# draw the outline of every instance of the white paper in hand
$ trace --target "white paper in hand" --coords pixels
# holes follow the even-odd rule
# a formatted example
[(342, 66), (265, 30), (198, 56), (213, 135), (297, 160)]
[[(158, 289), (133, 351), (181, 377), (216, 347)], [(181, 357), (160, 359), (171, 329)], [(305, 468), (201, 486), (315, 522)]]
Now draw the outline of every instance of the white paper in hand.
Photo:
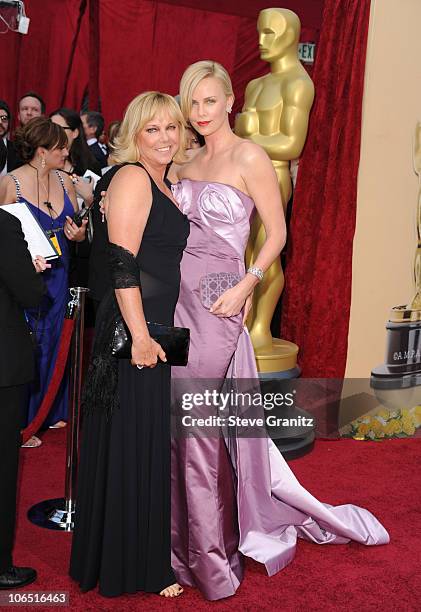
[(94, 190), (98, 181), (101, 177), (99, 176), (95, 173), (88, 169), (84, 172), (83, 178), (88, 178), (90, 177), (93, 189)]
[(21, 202), (3, 205), (1, 209), (16, 217), (20, 220), (25, 239), (28, 244), (28, 248), (33, 258), (38, 255), (43, 257), (48, 260), (57, 258), (59, 255), (40, 224), (30, 210), (26, 203)]

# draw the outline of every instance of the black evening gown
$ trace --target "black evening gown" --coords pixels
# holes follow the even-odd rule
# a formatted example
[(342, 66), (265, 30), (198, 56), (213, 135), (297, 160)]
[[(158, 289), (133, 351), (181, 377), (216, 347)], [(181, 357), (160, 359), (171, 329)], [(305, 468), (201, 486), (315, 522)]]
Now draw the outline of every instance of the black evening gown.
[[(99, 584), (99, 593), (109, 597), (138, 591), (157, 592), (175, 582), (171, 564), (170, 517), (170, 366), (160, 363), (153, 369), (137, 369), (127, 360), (114, 360), (108, 348), (117, 306), (113, 289), (103, 299), (98, 311), (93, 356), (85, 384), (82, 433), (75, 524), (69, 573), (85, 592)], [(146, 320), (171, 325), (179, 292), (181, 256), (189, 233), (188, 220), (151, 179), (153, 201), (137, 258), (118, 245), (110, 245), (110, 269), (115, 289), (140, 285)]]

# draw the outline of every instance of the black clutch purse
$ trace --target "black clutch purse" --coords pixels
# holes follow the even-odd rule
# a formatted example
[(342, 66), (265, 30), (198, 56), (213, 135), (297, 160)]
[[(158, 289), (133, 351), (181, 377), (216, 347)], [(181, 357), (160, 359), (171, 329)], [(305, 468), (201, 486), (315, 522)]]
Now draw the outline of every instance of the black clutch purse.
[[(156, 323), (147, 322), (147, 326), (151, 337), (160, 344), (166, 354), (167, 364), (175, 366), (186, 366), (188, 361), (188, 356), (190, 340), (190, 331), (188, 328), (174, 327)], [(132, 338), (128, 329), (122, 317), (119, 317), (116, 322), (112, 341), (111, 350), (113, 356), (124, 359), (131, 359)]]

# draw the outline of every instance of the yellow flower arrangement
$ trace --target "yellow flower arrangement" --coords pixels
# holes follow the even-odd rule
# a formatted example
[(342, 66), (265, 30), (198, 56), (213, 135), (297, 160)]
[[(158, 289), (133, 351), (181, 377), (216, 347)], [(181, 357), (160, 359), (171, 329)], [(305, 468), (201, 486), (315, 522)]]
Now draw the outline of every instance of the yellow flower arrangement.
[(377, 436), (380, 432), (384, 432), (384, 426), (382, 422), (378, 419), (374, 417), (375, 418), (371, 418), (369, 425), (369, 427), (376, 435)]
[(368, 423), (360, 423), (358, 426), (357, 430), (359, 435), (363, 436), (367, 435), (370, 430), (370, 427)]
[(359, 440), (375, 440), (385, 438), (407, 437), (415, 434), (417, 428), (421, 426), (421, 406), (416, 406), (410, 409), (406, 408), (392, 411), (382, 407), (375, 415), (366, 415), (355, 420), (351, 423), (349, 432), (343, 437), (350, 437)]
[(402, 419), (402, 432), (409, 436), (414, 434), (415, 432), (415, 422), (411, 415), (405, 415)]

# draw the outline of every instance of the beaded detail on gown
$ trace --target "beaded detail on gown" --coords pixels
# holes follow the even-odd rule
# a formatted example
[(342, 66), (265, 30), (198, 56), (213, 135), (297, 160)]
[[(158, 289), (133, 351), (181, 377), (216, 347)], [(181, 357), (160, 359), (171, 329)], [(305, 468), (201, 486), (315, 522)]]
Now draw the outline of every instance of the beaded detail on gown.
[[(233, 595), (241, 582), (243, 570), (242, 555), (246, 555), (264, 564), (270, 576), (287, 565), (294, 558), (297, 536), (321, 544), (354, 541), (368, 545), (386, 544), (389, 540), (388, 532), (368, 510), (350, 504), (334, 507), (320, 502), (301, 486), (273, 442), (267, 438), (230, 438), (229, 443), (221, 437), (175, 437), (172, 441), (172, 564), (178, 581), (182, 584), (198, 587), (207, 599), (214, 600)], [(258, 379), (253, 348), (247, 331), (242, 324), (242, 315), (230, 318), (218, 318), (202, 306), (198, 289), (200, 278), (208, 273), (224, 271), (245, 274), (244, 258), (254, 207), (252, 199), (237, 189), (221, 183), (184, 179), (173, 188), (174, 196), (190, 222), (190, 233), (181, 266), (181, 285), (174, 324), (191, 328), (189, 362), (186, 368), (172, 368), (172, 376), (176, 379)]]
[[(160, 363), (153, 369), (145, 368), (140, 370), (130, 364), (130, 360), (110, 358), (110, 347), (116, 303), (113, 288), (103, 299), (98, 311), (94, 351), (86, 386), (93, 386), (85, 394), (76, 514), (70, 566), (70, 574), (85, 592), (98, 584), (100, 593), (105, 596), (115, 596), (138, 591), (157, 592), (175, 582), (170, 555), (170, 366)], [(180, 262), (189, 230), (187, 219), (151, 179), (152, 204), (139, 251), (135, 257), (119, 245), (111, 245), (110, 261), (114, 288), (140, 287), (146, 320), (172, 325), (180, 280)]]

